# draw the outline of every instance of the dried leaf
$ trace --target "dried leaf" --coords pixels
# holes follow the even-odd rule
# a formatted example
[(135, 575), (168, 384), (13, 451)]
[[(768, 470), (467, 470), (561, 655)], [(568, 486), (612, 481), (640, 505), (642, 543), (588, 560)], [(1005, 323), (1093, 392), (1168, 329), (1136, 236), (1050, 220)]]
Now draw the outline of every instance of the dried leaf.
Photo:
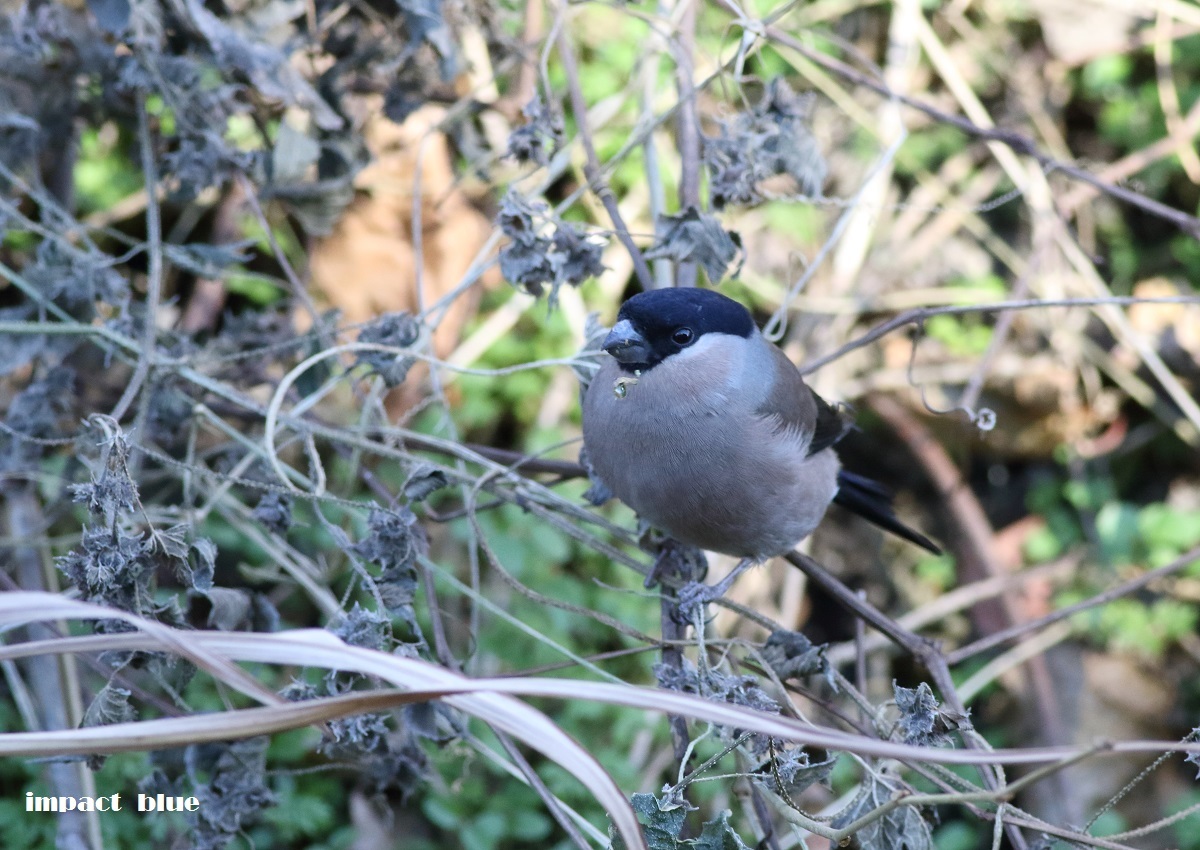
[[(731, 261), (736, 257), (741, 247), (740, 238), (737, 234), (723, 229), (714, 216), (700, 213), (695, 207), (690, 207), (678, 216), (663, 215), (656, 223), (657, 242), (644, 254), (647, 260), (664, 258), (679, 262), (695, 262), (702, 266), (711, 282), (716, 283), (723, 279)], [(740, 267), (732, 273), (735, 277)]]
[[(359, 341), (403, 349), (411, 348), (420, 339), (420, 323), (407, 312), (387, 313), (360, 332)], [(360, 351), (356, 353), (357, 363), (368, 365), (372, 371), (381, 376), (388, 387), (394, 387), (402, 384), (416, 359), (401, 354), (377, 351)]]
[(905, 743), (921, 746), (938, 746), (950, 743), (949, 732), (970, 727), (969, 718), (947, 709), (940, 707), (929, 685), (923, 682), (915, 689), (904, 688), (893, 683), (896, 705), (900, 713), (897, 726)]
[(403, 487), (404, 498), (411, 503), (423, 501), (434, 492), (449, 485), (449, 479), (444, 471), (426, 462), (419, 462), (413, 468)]
[(792, 678), (800, 679), (817, 674), (824, 676), (830, 687), (836, 692), (836, 676), (826, 657), (827, 644), (815, 645), (801, 632), (782, 630), (776, 630), (769, 637), (762, 651), (762, 656), (782, 682)]
[(200, 0), (179, 0), (192, 24), (208, 43), (219, 67), (244, 74), (262, 95), (309, 109), (317, 126), (324, 130), (338, 130), (345, 122), (320, 96), (289, 62), (287, 56), (277, 49), (263, 42), (248, 40), (204, 7)]
[(135, 708), (129, 703), (130, 691), (115, 685), (110, 681), (99, 691), (88, 706), (81, 725), (87, 727), (133, 722), (139, 718)]
[(795, 182), (794, 192), (810, 196), (820, 195), (828, 167), (808, 126), (812, 97), (796, 95), (779, 77), (771, 81), (762, 100), (751, 112), (738, 115), (734, 122), (722, 124), (720, 135), (706, 138), (703, 157), (710, 172), (710, 197), (713, 208), (720, 209), (727, 205), (749, 205), (763, 201), (762, 184), (775, 177), (786, 176)]
[(205, 595), (211, 604), (211, 608), (207, 620), (208, 627), (223, 631), (234, 631), (244, 626), (249, 621), (252, 603), (250, 593), (240, 588), (228, 588), (214, 587), (209, 589)]
[[(915, 806), (900, 806), (866, 825), (854, 834), (861, 850), (933, 850), (933, 842), (930, 827)], [(833, 819), (831, 826), (838, 829), (844, 828), (888, 802), (892, 796), (894, 790), (875, 773), (868, 773), (864, 778), (864, 784), (856, 798)]]
[(559, 286), (565, 283), (574, 286), (601, 273), (604, 268), (600, 261), (604, 246), (569, 222), (553, 221), (549, 206), (539, 201), (532, 201), (511, 189), (502, 202), (497, 218), (497, 224), (510, 241), (500, 251), (499, 257), (502, 276), (515, 286), (534, 296), (543, 294), (545, 284), (552, 284), (551, 305)]

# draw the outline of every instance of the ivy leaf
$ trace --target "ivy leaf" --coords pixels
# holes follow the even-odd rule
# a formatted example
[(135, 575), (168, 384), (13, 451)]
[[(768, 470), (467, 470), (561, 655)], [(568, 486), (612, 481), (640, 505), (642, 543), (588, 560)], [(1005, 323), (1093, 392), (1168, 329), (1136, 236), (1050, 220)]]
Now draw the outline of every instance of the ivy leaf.
[[(268, 807), (276, 801), (266, 782), (265, 757), (270, 738), (262, 736), (226, 744), (193, 745), (187, 749), (188, 771), (200, 803), (198, 810), (188, 815), (192, 831), (192, 847), (196, 850), (218, 850), (225, 847)], [(200, 782), (201, 775), (207, 775), (209, 782)]]
[(767, 763), (766, 767), (770, 772), (771, 786), (777, 793), (799, 794), (812, 785), (819, 783), (828, 785), (838, 755), (832, 754), (822, 762), (812, 762), (807, 752), (801, 746), (781, 750), (777, 742), (774, 764)]
[(538, 96), (523, 108), (527, 123), (513, 130), (508, 138), (506, 155), (521, 163), (547, 164), (550, 155), (561, 142), (563, 131), (561, 119), (551, 113)]
[[(130, 691), (116, 686), (110, 680), (96, 695), (88, 706), (81, 724), (82, 727), (89, 727), (134, 722), (139, 718), (135, 708), (129, 703)], [(87, 758), (89, 769), (100, 770), (107, 756), (92, 755)]]
[(223, 631), (232, 631), (237, 629), (249, 620), (252, 606), (251, 594), (242, 589), (217, 587), (209, 589), (205, 596), (211, 604), (207, 620), (208, 627)]
[(350, 645), (377, 650), (386, 650), (390, 642), (390, 624), (387, 618), (373, 611), (361, 607), (356, 601), (353, 608), (341, 616), (337, 621), (329, 627), (329, 631)]
[(544, 284), (553, 279), (553, 268), (548, 257), (553, 243), (543, 234), (537, 219), (549, 215), (549, 208), (544, 203), (532, 201), (511, 190), (502, 201), (496, 221), (503, 234), (511, 241), (500, 249), (499, 257), (502, 276), (512, 284), (535, 296), (542, 295)]
[(605, 268), (601, 261), (604, 245), (593, 241), (575, 226), (568, 223), (563, 223), (558, 226), (552, 241), (552, 251), (549, 258), (555, 273), (555, 282), (576, 286), (590, 278), (599, 276)]
[[(420, 338), (420, 323), (407, 312), (393, 312), (380, 317), (360, 333), (359, 342), (372, 343), (398, 349), (410, 349)], [(357, 364), (367, 364), (372, 371), (381, 376), (388, 388), (402, 384), (416, 359), (397, 353), (382, 351), (356, 351)]]
[(263, 42), (248, 40), (206, 8), (200, 0), (182, 0), (181, 5), (195, 30), (209, 45), (219, 66), (244, 75), (262, 95), (280, 100), (290, 105), (297, 105), (309, 110), (317, 126), (324, 130), (338, 130), (346, 123), (321, 97), (291, 64), (283, 52)]
[(449, 80), (456, 76), (458, 64), (455, 35), (445, 21), (440, 0), (396, 0), (396, 5), (404, 16), (406, 28), (410, 36), (409, 50), (417, 48), (422, 43), (428, 43), (440, 57), (439, 68), (443, 80)]
[(351, 552), (381, 567), (378, 585), (380, 594), (391, 615), (401, 617), (411, 629), (420, 634), (413, 607), (413, 602), (417, 585), (416, 558), (426, 550), (426, 540), (415, 514), (407, 508), (388, 510), (373, 506), (368, 519), (368, 535), (350, 548)]
[[(687, 813), (687, 808), (675, 807), (664, 810), (660, 809), (657, 798), (651, 794), (639, 793), (631, 796), (631, 804), (643, 828), (643, 833), (650, 850), (676, 850), (680, 847), (679, 838)], [(627, 846), (621, 836), (610, 829), (613, 840), (613, 850), (626, 850)]]
[(215, 569), (215, 560), (217, 553), (217, 546), (209, 538), (199, 537), (192, 542), (191, 549), (196, 555), (196, 565), (189, 572), (191, 587), (200, 592), (206, 592), (212, 588)]

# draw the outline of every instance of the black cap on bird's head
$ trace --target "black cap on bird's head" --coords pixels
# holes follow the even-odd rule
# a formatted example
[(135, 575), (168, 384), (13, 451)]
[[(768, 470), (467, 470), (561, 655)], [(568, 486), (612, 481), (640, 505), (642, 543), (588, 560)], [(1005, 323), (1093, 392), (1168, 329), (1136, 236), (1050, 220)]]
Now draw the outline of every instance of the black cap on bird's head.
[(648, 370), (666, 358), (686, 348), (707, 333), (721, 333), (747, 338), (755, 333), (756, 327), (748, 310), (737, 302), (715, 291), (689, 287), (651, 290), (640, 293), (625, 301), (618, 314), (618, 321), (601, 346), (616, 358), (626, 371)]

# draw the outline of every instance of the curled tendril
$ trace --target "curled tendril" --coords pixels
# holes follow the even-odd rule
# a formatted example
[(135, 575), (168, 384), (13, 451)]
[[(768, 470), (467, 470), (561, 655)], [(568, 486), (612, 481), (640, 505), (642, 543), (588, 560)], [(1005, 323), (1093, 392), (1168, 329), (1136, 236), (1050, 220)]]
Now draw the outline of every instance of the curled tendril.
[(993, 430), (997, 423), (997, 415), (993, 409), (987, 407), (983, 407), (973, 413), (972, 418), (973, 423), (981, 432), (989, 432)]

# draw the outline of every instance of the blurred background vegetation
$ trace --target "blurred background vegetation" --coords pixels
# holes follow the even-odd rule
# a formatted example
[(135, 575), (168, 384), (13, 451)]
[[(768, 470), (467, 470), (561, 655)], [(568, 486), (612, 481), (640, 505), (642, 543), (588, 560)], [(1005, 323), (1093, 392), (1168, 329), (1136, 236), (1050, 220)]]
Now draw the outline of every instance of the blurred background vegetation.
[[(1184, 739), (1200, 722), (1200, 407), (1200, 220), (1200, 6), (1180, 0), (1133, 6), (1095, 0), (922, 2), (439, 3), (416, 0), (75, 0), (5, 4), (0, 19), (0, 489), (4, 588), (58, 592), (123, 608), (177, 627), (264, 631), (324, 626), (351, 643), (424, 658), (472, 676), (531, 675), (664, 683), (659, 594), (642, 588), (649, 544), (624, 506), (588, 507), (579, 469), (578, 379), (591, 311), (610, 322), (621, 299), (644, 285), (719, 284), (760, 319), (826, 398), (854, 403), (861, 426), (843, 457), (898, 490), (901, 513), (946, 544), (941, 559), (879, 536), (832, 511), (810, 553), (887, 614), (940, 641), (977, 732), (994, 747), (1088, 745), (1096, 739)], [(605, 830), (604, 811), (564, 769), (527, 752), (540, 794), (504, 739), (442, 706), (334, 722), (239, 745), (208, 745), (66, 763), (0, 758), (0, 830), (5, 848), (68, 846), (517, 848), (575, 846), (547, 810), (550, 795)], [(929, 678), (913, 657), (856, 633), (856, 621), (785, 563), (745, 575), (730, 596), (760, 619), (718, 608), (688, 662), (735, 677), (720, 699), (743, 700), (757, 686), (819, 724), (897, 739), (897, 692)], [(855, 839), (863, 848), (1200, 847), (1200, 794), (1194, 767), (1175, 757), (1089, 760), (1024, 788), (1008, 835), (993, 830), (994, 806), (925, 805), (909, 820), (882, 818)], [(654, 847), (828, 846), (789, 820), (768, 757), (726, 731), (693, 724), (694, 757), (682, 766), (667, 718), (586, 701), (531, 701), (592, 752), (628, 795), (676, 787), (690, 812), (680, 834), (654, 833)], [(207, 677), (152, 653), (112, 652), (66, 662), (51, 654), (4, 664), (0, 730), (53, 729), (226, 709), (231, 697)], [(964, 790), (943, 775), (841, 754), (818, 782), (791, 784), (795, 806), (842, 827), (899, 788)], [(137, 788), (202, 795), (199, 819), (116, 814), (55, 820), (24, 813), (24, 794), (135, 793)], [(804, 631), (847, 678), (812, 675), (779, 692), (754, 659), (772, 628)], [(262, 683), (295, 699), (367, 688), (365, 677), (303, 668), (253, 670)], [(1027, 624), (1016, 640), (971, 651), (973, 641)], [(708, 844), (696, 836), (728, 808), (734, 815)], [(63, 624), (8, 633), (6, 640), (52, 636)]]

